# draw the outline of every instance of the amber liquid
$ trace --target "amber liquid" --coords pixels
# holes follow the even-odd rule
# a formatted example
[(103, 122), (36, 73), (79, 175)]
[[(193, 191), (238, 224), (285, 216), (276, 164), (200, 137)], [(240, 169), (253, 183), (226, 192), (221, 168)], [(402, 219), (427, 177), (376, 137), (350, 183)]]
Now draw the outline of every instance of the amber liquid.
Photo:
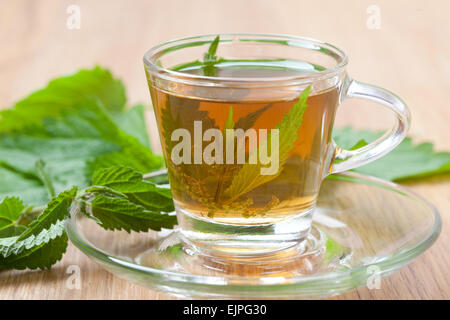
[[(338, 98), (337, 88), (333, 88), (318, 92), (311, 92), (308, 98), (306, 111), (303, 116), (303, 121), (297, 132), (298, 136), (288, 158), (275, 178), (235, 198), (226, 193), (242, 166), (238, 164), (192, 164), (183, 164), (175, 165), (171, 159), (171, 150), (177, 142), (170, 141), (171, 132), (178, 128), (187, 129), (194, 137), (194, 121), (202, 121), (203, 132), (210, 128), (224, 129), (231, 105), (233, 112), (233, 121), (237, 127), (269, 130), (275, 128), (298, 100), (301, 92), (295, 97), (286, 100), (278, 97), (259, 100), (257, 94), (251, 90), (235, 94), (231, 91), (229, 99), (195, 99), (196, 89), (192, 87), (183, 91), (183, 96), (165, 92), (152, 86), (151, 92), (173, 195), (177, 208), (201, 219), (213, 219), (220, 223), (255, 225), (274, 223), (305, 212), (314, 206), (322, 178), (329, 169), (333, 151), (331, 147), (331, 134)], [(246, 69), (221, 70), (219, 76), (279, 76), (293, 71)], [(247, 156), (250, 152), (247, 142), (246, 147)], [(210, 142), (204, 142), (204, 147)]]

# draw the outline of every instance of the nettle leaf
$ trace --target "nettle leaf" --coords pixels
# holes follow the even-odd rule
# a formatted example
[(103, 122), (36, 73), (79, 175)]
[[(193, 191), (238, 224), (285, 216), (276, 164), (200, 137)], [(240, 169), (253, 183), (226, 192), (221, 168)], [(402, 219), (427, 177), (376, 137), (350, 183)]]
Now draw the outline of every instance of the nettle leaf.
[(173, 202), (170, 188), (166, 186), (160, 186), (151, 182), (143, 180), (143, 175), (134, 169), (127, 167), (116, 167), (118, 166), (99, 170), (94, 173), (92, 180), (93, 185), (100, 186), (104, 186), (110, 188), (127, 196), (129, 200), (146, 208), (144, 209), (161, 212), (170, 212), (174, 210)]
[(112, 115), (115, 123), (119, 126), (119, 128), (129, 135), (137, 138), (142, 145), (148, 148), (150, 147), (150, 143), (146, 125), (145, 116), (145, 105), (139, 104), (123, 112), (117, 112)]
[[(429, 143), (414, 144), (412, 139), (407, 137), (392, 151), (383, 157), (362, 167), (354, 169), (354, 171), (392, 181), (399, 181), (407, 179), (419, 178), (423, 178), (438, 174), (450, 173), (450, 152), (437, 152), (433, 150), (433, 145)], [(366, 141), (374, 141), (383, 133), (364, 130), (355, 130), (348, 127), (341, 129), (335, 129), (333, 133), (336, 143), (343, 148), (349, 148), (357, 142), (362, 139)]]
[(100, 221), (102, 227), (109, 230), (126, 230), (127, 232), (134, 231), (148, 231), (148, 229), (159, 231), (163, 228), (171, 229), (177, 223), (176, 216), (147, 210), (142, 206), (131, 201), (125, 196), (121, 196), (111, 193), (106, 190), (102, 191), (98, 190), (91, 195), (92, 198), (87, 202), (86, 209), (93, 217), (94, 215), (96, 221)]
[[(149, 148), (142, 145), (137, 138), (131, 136), (123, 131), (115, 124), (111, 118), (100, 105), (93, 105), (92, 107), (84, 110), (85, 117), (89, 119), (89, 123), (96, 126), (100, 135), (103, 140), (116, 144), (119, 148), (118, 152), (109, 153), (96, 158), (95, 161), (91, 161), (90, 170), (91, 175), (96, 169), (116, 165), (130, 166), (139, 170), (147, 172), (161, 168), (163, 164), (163, 159), (160, 155), (155, 155)], [(140, 116), (144, 117), (143, 112)]]
[[(303, 120), (303, 115), (307, 107), (306, 103), (310, 91), (310, 87), (307, 87), (301, 94), (297, 103), (293, 105), (288, 114), (285, 114), (282, 119), (281, 123), (276, 126), (276, 129), (279, 129), (279, 150), (271, 150), (271, 152), (279, 152), (279, 168), (277, 173), (272, 175), (261, 175), (261, 168), (265, 167), (259, 161), (255, 164), (246, 163), (238, 172), (236, 176), (234, 177), (230, 186), (226, 189), (225, 194), (232, 200), (237, 198), (261, 185), (274, 179), (282, 172), (284, 164), (288, 157), (290, 152), (294, 146), (294, 144), (298, 137), (298, 132)], [(253, 152), (253, 156), (256, 156), (262, 146)], [(270, 134), (268, 134), (267, 141), (270, 141)], [(268, 143), (264, 145), (267, 147)]]
[[(34, 236), (22, 241), (17, 240), (18, 236), (0, 239), (0, 267), (7, 269), (15, 269), (20, 270), (27, 269), (50, 269), (51, 266), (61, 259), (67, 248), (68, 239), (64, 229), (64, 221), (59, 221), (48, 229), (42, 231), (38, 236)], [(4, 252), (7, 252), (6, 258)]]
[(117, 167), (112, 167), (98, 170), (93, 174), (92, 181), (94, 185), (106, 186), (119, 188), (123, 187), (125, 189), (132, 187), (137, 183), (140, 183), (142, 180), (142, 174), (135, 170), (131, 168), (127, 167), (123, 167), (115, 166)]
[[(108, 167), (112, 164), (129, 165), (145, 173), (162, 167), (162, 157), (154, 155), (149, 148), (143, 106), (136, 106), (128, 111), (124, 110), (126, 99), (123, 84), (112, 77), (109, 71), (97, 67), (91, 70), (83, 70), (74, 75), (55, 79), (45, 88), (34, 93), (16, 104), (12, 109), (0, 111), (0, 196), (0, 200), (4, 199), (0, 207), (0, 267), (5, 268), (47, 268), (60, 259), (67, 245), (67, 237), (64, 231), (64, 220), (68, 218), (69, 207), (77, 190), (62, 192), (45, 206), (54, 194), (75, 186), (81, 188), (89, 186), (92, 174), (96, 168)], [(164, 189), (150, 183), (140, 188), (132, 196), (113, 192), (114, 196), (132, 197), (145, 211), (156, 210), (145, 215), (148, 227), (159, 228), (163, 226), (173, 226), (174, 217), (167, 219), (159, 213), (163, 210), (174, 210), (169, 188)], [(47, 208), (35, 217), (41, 208), (27, 209), (18, 196), (28, 205)]]
[(15, 195), (15, 185), (19, 183), (26, 183), (30, 185), (27, 189), (32, 189), (34, 193), (22, 192), (18, 194), (27, 204), (42, 206), (51, 198), (47, 195), (46, 180), (42, 180), (42, 175), (36, 166), (39, 161), (44, 161), (46, 170), (56, 193), (74, 186), (85, 187), (89, 185), (92, 172), (97, 168), (108, 167), (114, 164), (129, 165), (146, 172), (160, 168), (162, 164), (162, 158), (153, 154), (151, 150), (141, 145), (136, 138), (130, 136), (121, 131), (95, 100), (87, 100), (79, 104), (76, 112), (68, 113), (56, 118), (47, 118), (43, 120), (41, 125), (27, 128), (21, 133), (3, 133), (0, 137), (0, 175), (10, 176), (9, 180), (14, 182), (5, 186), (0, 186), (0, 196)]
[(216, 36), (214, 40), (211, 43), (208, 50), (204, 55), (204, 61), (203, 74), (206, 76), (216, 76), (217, 74), (217, 69), (215, 65), (218, 61), (218, 57), (216, 56), (216, 52), (218, 47), (219, 41), (219, 36)]
[(76, 187), (71, 190), (63, 192), (53, 199), (50, 202), (43, 212), (33, 221), (28, 226), (20, 235), (0, 239), (0, 264), (3, 268), (26, 269), (24, 268), (34, 269), (38, 268), (42, 269), (49, 268), (55, 263), (60, 260), (66, 249), (67, 245), (67, 236), (64, 230), (64, 222), (69, 216), (69, 210), (76, 193)]
[[(63, 118), (55, 125), (56, 119), (47, 119), (48, 123), (42, 126), (28, 129), (26, 133), (18, 133), (2, 134), (0, 138), (0, 160), (4, 169), (8, 169), (13, 172), (13, 178), (17, 179), (8, 187), (14, 189), (15, 184), (22, 183), (32, 184), (35, 193), (39, 193), (39, 197), (21, 193), (18, 194), (28, 205), (44, 206), (50, 199), (47, 190), (36, 165), (40, 161), (45, 161), (48, 174), (56, 193), (76, 185), (82, 187), (87, 186), (89, 182), (88, 174), (89, 162), (104, 154), (119, 152), (121, 147), (100, 137), (95, 127), (91, 126), (91, 131), (87, 130), (82, 135), (71, 131), (71, 128), (81, 121), (81, 116), (70, 115), (67, 119)], [(8, 194), (8, 190), (4, 190)]]
[(91, 160), (88, 172), (91, 173), (100, 168), (115, 166), (128, 166), (144, 172), (150, 172), (154, 170), (162, 168), (164, 162), (162, 156), (153, 154), (151, 150), (142, 145), (134, 138), (122, 133), (121, 132), (118, 143), (122, 149), (117, 152), (109, 154), (105, 154), (96, 158), (93, 162)]
[(148, 181), (144, 180), (142, 174), (131, 168), (125, 167), (110, 167), (112, 168), (101, 169), (95, 172), (93, 176), (92, 181), (95, 186), (86, 189), (84, 198), (86, 202), (86, 213), (94, 217), (105, 229), (116, 230), (122, 229), (128, 231), (146, 231), (150, 229), (159, 231), (162, 228), (172, 228), (176, 223), (176, 216), (163, 213), (173, 211), (174, 209), (171, 193), (169, 188), (164, 186), (160, 186)]
[(113, 78), (110, 72), (100, 67), (96, 67), (89, 70), (81, 70), (75, 74), (58, 78), (52, 81), (44, 88), (33, 93), (26, 98), (16, 103), (13, 108), (0, 111), (0, 132), (16, 130), (35, 124), (39, 124), (44, 117), (58, 116), (67, 111), (75, 111), (77, 103), (88, 98), (96, 98), (104, 107), (112, 112), (118, 112), (123, 110), (126, 100), (125, 89), (121, 81)]
[(50, 201), (44, 211), (33, 221), (29, 224), (28, 228), (24, 233), (20, 235), (19, 240), (23, 240), (31, 236), (36, 236), (46, 229), (49, 229), (51, 225), (52, 225), (59, 221), (62, 221), (69, 217), (69, 209), (75, 196), (77, 191), (76, 186), (70, 190), (62, 192), (57, 196)]
[[(100, 168), (110, 167), (116, 165), (129, 166), (141, 171), (148, 172), (161, 168), (163, 165), (163, 160), (162, 156), (154, 154), (151, 149), (141, 144), (138, 139), (127, 134), (118, 128), (105, 112), (103, 112), (102, 119), (95, 120), (101, 122), (105, 133), (103, 139), (114, 143), (120, 146), (120, 151), (98, 157), (90, 163), (90, 174)], [(140, 116), (144, 117), (143, 112)]]
[(47, 87), (34, 93), (16, 104), (13, 108), (0, 112), (0, 178), (3, 183), (0, 186), (0, 200), (7, 196), (18, 196), (28, 204), (42, 206), (50, 200), (49, 191), (45, 186), (36, 164), (43, 160), (56, 193), (75, 185), (82, 187), (89, 185), (90, 176), (95, 169), (115, 165), (129, 165), (145, 172), (160, 168), (163, 164), (162, 157), (153, 154), (147, 146), (141, 144), (138, 139), (122, 131), (113, 120), (110, 115), (128, 132), (142, 140), (147, 133), (143, 109), (138, 107), (126, 112), (123, 107), (126, 101), (124, 88), (121, 82), (113, 77), (109, 71), (97, 67), (91, 70), (82, 70), (74, 75), (59, 78), (51, 81)]
[(207, 52), (204, 55), (204, 59), (205, 63), (210, 62), (215, 62), (217, 59), (216, 53), (218, 46), (220, 38), (219, 36), (216, 36), (214, 40), (211, 43), (209, 47)]

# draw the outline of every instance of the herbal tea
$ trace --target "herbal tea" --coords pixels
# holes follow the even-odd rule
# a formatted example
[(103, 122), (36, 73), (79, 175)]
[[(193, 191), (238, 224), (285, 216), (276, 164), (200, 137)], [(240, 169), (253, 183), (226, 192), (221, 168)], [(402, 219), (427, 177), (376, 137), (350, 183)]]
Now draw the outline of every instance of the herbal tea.
[[(402, 101), (383, 89), (358, 82), (348, 77), (345, 69), (347, 58), (344, 52), (333, 45), (317, 40), (291, 36), (256, 34), (223, 34), (192, 37), (170, 41), (154, 47), (144, 55), (144, 63), (166, 161), (179, 227), (177, 233), (186, 254), (194, 259), (190, 264), (218, 271), (245, 270), (249, 266), (261, 267), (261, 274), (274, 274), (274, 264), (280, 270), (288, 270), (290, 262), (304, 261), (311, 268), (311, 256), (323, 256), (327, 241), (322, 230), (312, 224), (314, 211), (322, 180), (329, 174), (349, 170), (373, 161), (395, 147), (404, 136), (408, 127), (408, 109)], [(368, 145), (347, 150), (337, 147), (331, 137), (337, 105), (346, 98), (362, 98), (376, 101), (387, 107), (396, 114), (397, 121), (390, 133)]]
[[(331, 134), (338, 98), (337, 88), (328, 89), (322, 92), (301, 92), (293, 99), (258, 99), (260, 92), (256, 95), (249, 89), (234, 96), (231, 88), (229, 99), (196, 99), (196, 88), (178, 85), (177, 92), (183, 92), (183, 95), (168, 93), (154, 87), (151, 91), (174, 199), (177, 209), (197, 218), (212, 218), (219, 223), (250, 225), (271, 224), (306, 212), (314, 206), (322, 178), (329, 169), (331, 151)], [(273, 77), (296, 74), (290, 69), (235, 68), (221, 68), (216, 71), (218, 77)], [(272, 168), (271, 174), (264, 174), (263, 168)], [(278, 140), (277, 151), (274, 147), (275, 136)], [(189, 73), (200, 72), (191, 69)]]

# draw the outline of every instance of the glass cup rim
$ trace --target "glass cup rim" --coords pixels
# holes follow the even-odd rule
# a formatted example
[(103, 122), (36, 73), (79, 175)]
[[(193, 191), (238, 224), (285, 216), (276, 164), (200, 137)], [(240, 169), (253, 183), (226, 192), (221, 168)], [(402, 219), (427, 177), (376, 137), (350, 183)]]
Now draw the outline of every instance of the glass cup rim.
[[(143, 57), (144, 65), (150, 73), (169, 81), (180, 82), (196, 85), (203, 83), (226, 83), (226, 85), (251, 83), (256, 85), (260, 84), (264, 86), (271, 85), (296, 84), (300, 84), (327, 79), (332, 77), (340, 73), (344, 69), (348, 62), (347, 54), (340, 48), (327, 42), (307, 37), (272, 33), (220, 33), (216, 34), (206, 34), (173, 39), (159, 44), (153, 47), (146, 52)], [(216, 37), (216, 35), (230, 37), (249, 37), (274, 38), (273, 40), (302, 42), (315, 47), (298, 46), (312, 51), (315, 48), (330, 50), (339, 58), (335, 66), (313, 73), (298, 75), (283, 76), (258, 78), (254, 77), (241, 78), (219, 77), (191, 74), (172, 70), (160, 66), (156, 63), (155, 56), (164, 50), (178, 43), (186, 41), (204, 40), (208, 38)]]

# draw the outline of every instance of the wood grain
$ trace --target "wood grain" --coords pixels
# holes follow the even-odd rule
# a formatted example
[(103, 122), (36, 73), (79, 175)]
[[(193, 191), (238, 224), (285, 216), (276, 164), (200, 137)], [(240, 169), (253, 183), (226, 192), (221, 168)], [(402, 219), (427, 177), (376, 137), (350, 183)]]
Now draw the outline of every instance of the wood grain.
[[(413, 117), (411, 135), (418, 141), (431, 140), (440, 150), (450, 150), (450, 109), (447, 104), (450, 99), (450, 25), (448, 21), (449, 1), (429, 1), (347, 0), (344, 5), (336, 1), (312, 1), (226, 0), (104, 1), (21, 0), (0, 2), (0, 106), (7, 107), (21, 97), (46, 84), (49, 79), (82, 68), (100, 64), (109, 68), (124, 81), (128, 91), (129, 103), (150, 101), (141, 59), (144, 52), (152, 46), (169, 39), (198, 34), (225, 32), (259, 32), (303, 35), (331, 42), (344, 49), (349, 56), (348, 73), (356, 79), (385, 87), (401, 96), (409, 104)], [(111, 275), (90, 261), (71, 245), (62, 260), (50, 271), (10, 271), (0, 273), (0, 299), (167, 299), (171, 297), (132, 284)], [(448, 176), (420, 182), (408, 183), (408, 186), (434, 203), (441, 213), (443, 221), (442, 234), (433, 247), (407, 266), (383, 281), (380, 290), (358, 289), (333, 299), (450, 299), (450, 213), (450, 184)], [(351, 124), (360, 128), (382, 129), (389, 125), (389, 115), (368, 102), (345, 101), (338, 115), (337, 125)], [(66, 26), (67, 6), (75, 3), (81, 7), (81, 29), (69, 30)], [(71, 290), (66, 285), (70, 275), (65, 272), (70, 265), (80, 266), (83, 284), (80, 290)], [(381, 28), (373, 31), (367, 27), (367, 7), (377, 4), (381, 13)]]

